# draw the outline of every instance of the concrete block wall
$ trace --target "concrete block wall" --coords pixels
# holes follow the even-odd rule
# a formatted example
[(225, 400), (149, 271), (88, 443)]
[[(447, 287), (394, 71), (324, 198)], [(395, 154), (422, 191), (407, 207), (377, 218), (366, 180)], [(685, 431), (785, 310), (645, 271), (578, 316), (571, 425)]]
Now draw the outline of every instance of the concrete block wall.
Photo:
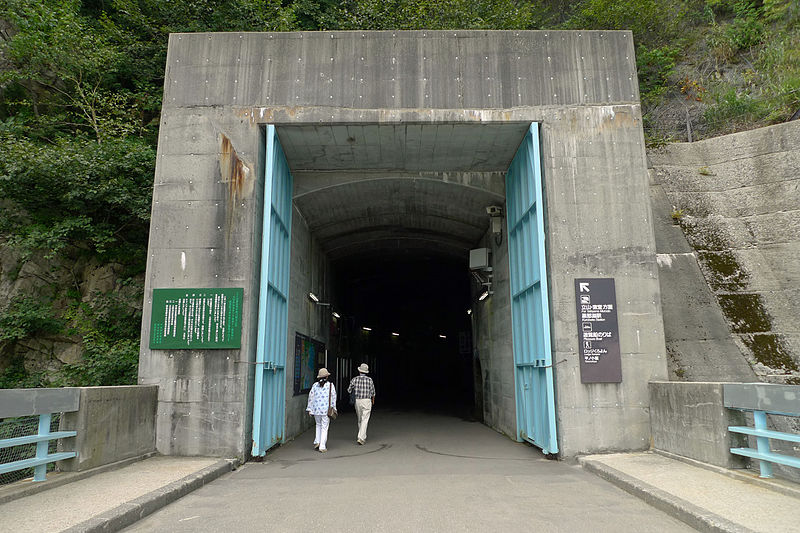
[[(680, 226), (690, 246), (682, 248), (683, 257), (663, 256), (662, 261), (675, 265), (682, 274), (672, 276), (667, 268), (661, 271), (672, 283), (662, 292), (676, 295), (676, 312), (669, 315), (681, 320), (680, 300), (691, 302), (695, 295), (710, 295), (698, 306), (708, 318), (703, 322), (680, 323), (668, 319), (667, 324), (676, 324), (666, 339), (674, 357), (673, 368), (681, 379), (703, 379), (710, 377), (749, 381), (756, 375), (758, 379), (780, 383), (800, 383), (800, 336), (796, 326), (800, 317), (800, 227), (796, 222), (800, 198), (797, 185), (800, 181), (800, 121), (783, 124), (692, 143), (676, 143), (650, 154), (654, 187), (661, 190), (662, 220), (671, 207), (684, 211)], [(695, 257), (703, 276), (698, 281), (696, 273), (687, 273)], [(673, 254), (674, 250), (668, 248), (662, 252)], [(682, 315), (699, 317), (699, 313)]]
[(107, 387), (88, 387), (80, 388), (79, 411), (63, 413), (60, 423), (59, 430), (73, 430), (77, 432), (77, 436), (71, 439), (64, 439), (59, 442), (59, 451), (78, 451), (78, 457), (59, 462), (59, 468), (63, 471), (81, 471), (127, 459), (143, 456), (155, 452), (156, 416), (158, 390), (157, 386), (109, 386)]

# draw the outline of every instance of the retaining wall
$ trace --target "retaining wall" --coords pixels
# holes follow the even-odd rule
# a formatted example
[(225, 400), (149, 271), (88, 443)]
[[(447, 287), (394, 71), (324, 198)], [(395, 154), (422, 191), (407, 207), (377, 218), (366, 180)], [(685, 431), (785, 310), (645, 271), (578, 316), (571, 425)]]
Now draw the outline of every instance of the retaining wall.
[[(664, 303), (665, 331), (673, 378), (693, 380), (724, 379), (743, 382), (755, 379), (779, 383), (800, 383), (800, 244), (800, 121), (796, 121), (693, 143), (677, 143), (650, 153), (653, 207), (656, 218), (656, 238)], [(680, 226), (670, 227), (671, 211), (680, 210)]]
[(77, 458), (59, 462), (59, 468), (64, 471), (80, 471), (155, 452), (155, 423), (158, 388), (154, 386), (111, 386), (80, 388), (79, 410), (63, 414), (60, 424), (60, 430), (73, 430), (77, 432), (77, 437), (60, 441), (58, 451), (78, 451)]
[(731, 434), (727, 428), (734, 425), (740, 426), (747, 425), (744, 413), (723, 408), (723, 384), (719, 382), (700, 382), (690, 383), (668, 382), (650, 382), (650, 422), (654, 449), (668, 452), (725, 468), (744, 468), (747, 462), (743, 457), (730, 454), (730, 447), (747, 447), (747, 439), (741, 435)]

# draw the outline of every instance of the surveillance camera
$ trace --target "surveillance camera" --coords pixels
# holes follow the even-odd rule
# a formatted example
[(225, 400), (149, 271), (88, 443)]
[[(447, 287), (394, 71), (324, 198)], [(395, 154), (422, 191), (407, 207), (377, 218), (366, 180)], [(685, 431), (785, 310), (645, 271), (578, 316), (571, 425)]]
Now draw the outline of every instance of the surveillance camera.
[(498, 217), (503, 216), (503, 210), (501, 206), (487, 206), (486, 209), (487, 214), (492, 217)]

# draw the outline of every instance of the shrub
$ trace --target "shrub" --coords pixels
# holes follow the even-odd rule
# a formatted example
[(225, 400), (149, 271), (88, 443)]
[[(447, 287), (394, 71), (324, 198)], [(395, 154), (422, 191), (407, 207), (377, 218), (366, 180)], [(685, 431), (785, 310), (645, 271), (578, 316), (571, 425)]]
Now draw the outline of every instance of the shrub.
[(680, 50), (673, 46), (665, 46), (650, 49), (644, 45), (638, 45), (636, 59), (640, 89), (641, 100), (646, 104), (651, 103), (660, 98), (667, 89), (667, 81), (674, 71), (676, 61), (680, 54)]
[(687, 14), (686, 4), (679, 0), (586, 0), (576, 14), (568, 21), (567, 26), (573, 29), (627, 29), (631, 30), (637, 43), (652, 46), (658, 46), (676, 37)]
[(0, 341), (8, 341), (15, 342), (29, 337), (35, 334), (57, 333), (62, 327), (64, 323), (55, 317), (51, 302), (41, 301), (37, 298), (29, 296), (21, 296), (13, 299), (6, 310), (0, 314)]

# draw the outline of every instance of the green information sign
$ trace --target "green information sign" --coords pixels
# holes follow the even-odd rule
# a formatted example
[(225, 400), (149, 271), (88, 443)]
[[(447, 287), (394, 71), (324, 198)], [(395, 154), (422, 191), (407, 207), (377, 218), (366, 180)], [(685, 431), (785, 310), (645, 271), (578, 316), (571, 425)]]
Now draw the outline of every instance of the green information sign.
[(150, 349), (228, 349), (241, 347), (241, 324), (243, 288), (223, 288), (193, 289), (154, 289), (153, 294), (150, 343)]

